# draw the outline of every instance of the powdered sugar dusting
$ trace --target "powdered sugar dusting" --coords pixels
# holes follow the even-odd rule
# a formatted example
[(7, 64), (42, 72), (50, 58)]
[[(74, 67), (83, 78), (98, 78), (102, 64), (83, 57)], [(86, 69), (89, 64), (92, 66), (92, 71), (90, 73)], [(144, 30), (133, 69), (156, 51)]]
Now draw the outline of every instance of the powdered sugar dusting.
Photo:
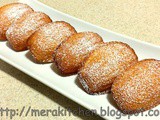
[(78, 33), (70, 37), (67, 41), (63, 42), (57, 50), (55, 59), (60, 70), (64, 72), (68, 69), (70, 69), (69, 73), (73, 73), (77, 72), (80, 67), (81, 67), (82, 63), (89, 53), (96, 48), (101, 44), (103, 43), (103, 41), (101, 37), (97, 34), (92, 32), (81, 32), (83, 33)]
[(55, 50), (61, 42), (66, 40), (67, 38), (76, 33), (76, 31), (70, 24), (63, 21), (55, 21), (57, 22), (50, 23), (45, 25), (38, 30), (35, 35), (37, 39), (34, 40), (33, 44), (32, 44), (30, 49), (34, 57), (35, 58), (39, 61), (44, 62), (52, 62), (53, 60), (53, 55)]
[(109, 90), (104, 91), (95, 93), (91, 91), (90, 90), (88, 85), (81, 75), (80, 73), (78, 76), (79, 83), (80, 82), (84, 89), (88, 94), (95, 95), (101, 95), (109, 92)]
[[(99, 48), (92, 52), (88, 58), (85, 62), (79, 73), (82, 75), (83, 79), (89, 81), (90, 84), (92, 84), (92, 88), (89, 90), (96, 93), (100, 91), (104, 91), (110, 88), (115, 78), (119, 75), (127, 68), (132, 64), (136, 63), (137, 61), (137, 57), (132, 49), (128, 46), (126, 46), (126, 44), (119, 42), (109, 42), (111, 43), (107, 43), (106, 45)], [(83, 77), (84, 76), (86, 77)]]
[(18, 49), (22, 50), (27, 48), (26, 42), (29, 37), (41, 26), (52, 21), (50, 19), (46, 14), (39, 12), (34, 12), (32, 13), (27, 15), (22, 18), (20, 18), (7, 30), (6, 35), (10, 43), (13, 47), (16, 50), (20, 50)]
[[(72, 35), (76, 33), (75, 29), (72, 26), (65, 22), (59, 22), (61, 21), (57, 22), (59, 21), (52, 23), (50, 23), (41, 28), (40, 29), (40, 30), (45, 33), (43, 33), (44, 37), (42, 37), (42, 39), (37, 41), (38, 46), (40, 46), (42, 50), (42, 51), (49, 47), (50, 43), (52, 43), (56, 44), (56, 47), (63, 41), (65, 40)], [(46, 41), (46, 44), (43, 44), (44, 41)], [(46, 40), (43, 39), (45, 38)], [(55, 47), (54, 49), (56, 49)]]
[(144, 60), (137, 63), (137, 64), (129, 69), (115, 80), (115, 83), (114, 83), (112, 88), (113, 96), (121, 110), (125, 110), (125, 112), (132, 113), (146, 110), (150, 109), (155, 106), (159, 104), (160, 104), (160, 97), (159, 99), (160, 93), (160, 61), (152, 60)]
[(5, 12), (5, 17), (6, 15), (9, 21), (12, 20), (12, 19), (20, 16), (29, 10), (32, 11), (32, 10), (28, 5), (22, 4), (18, 4), (20, 5), (16, 5), (7, 10), (6, 14)]
[(85, 54), (94, 49), (95, 47), (96, 46), (92, 44), (95, 43), (98, 41), (97, 38), (98, 37), (95, 37), (93, 33), (87, 32), (83, 34), (85, 35), (84, 36), (78, 40), (77, 44), (73, 45), (71, 44), (73, 43), (68, 43), (67, 46), (69, 51), (70, 51), (74, 54), (78, 56), (85, 53)]
[(33, 11), (32, 8), (31, 9), (28, 5), (19, 3), (13, 3), (15, 4), (11, 4), (1, 7), (1, 9), (3, 9), (0, 14), (0, 20), (1, 18), (0, 25), (0, 36), (2, 40), (2, 38), (5, 39), (5, 33), (6, 31), (13, 22), (17, 19), (23, 15), (27, 13), (31, 13)]

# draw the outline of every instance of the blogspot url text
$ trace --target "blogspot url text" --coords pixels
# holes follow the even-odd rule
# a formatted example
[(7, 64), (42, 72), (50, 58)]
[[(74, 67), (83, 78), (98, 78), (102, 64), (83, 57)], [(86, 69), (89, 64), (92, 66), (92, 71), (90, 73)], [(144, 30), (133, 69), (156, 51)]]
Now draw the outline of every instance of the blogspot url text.
[(100, 109), (99, 110), (95, 109), (89, 110), (85, 110), (81, 108), (77, 108), (76, 110), (71, 108), (65, 108), (65, 109), (60, 107), (60, 106), (55, 109), (37, 109), (30, 107), (32, 106), (25, 107), (27, 106), (24, 106), (20, 109), (11, 108), (5, 107), (6, 108), (2, 107), (0, 109), (0, 116), (2, 117), (4, 116), (9, 118), (12, 119), (16, 116), (21, 117), (25, 117), (29, 116), (34, 117), (38, 117), (59, 116), (72, 116), (70, 115), (76, 116), (80, 115), (81, 116), (92, 116), (96, 114), (98, 114), (103, 117), (106, 116), (111, 116), (117, 118), (115, 119), (120, 119), (124, 116), (125, 116), (129, 119), (134, 116), (150, 117), (154, 116), (156, 117), (160, 116), (160, 110), (156, 109), (157, 110), (150, 110), (144, 113), (144, 112), (137, 113), (133, 114), (124, 114), (120, 111), (118, 110), (112, 109), (109, 107), (105, 107), (107, 108), (100, 107)]

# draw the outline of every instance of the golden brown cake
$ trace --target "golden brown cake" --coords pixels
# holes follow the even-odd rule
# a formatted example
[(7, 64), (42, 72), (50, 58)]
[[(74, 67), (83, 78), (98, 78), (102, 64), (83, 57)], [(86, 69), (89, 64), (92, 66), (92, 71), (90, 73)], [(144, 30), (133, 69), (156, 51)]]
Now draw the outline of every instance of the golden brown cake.
[(30, 36), (40, 27), (48, 23), (52, 22), (52, 21), (49, 16), (44, 13), (40, 12), (33, 12), (33, 13), (25, 15), (26, 16), (21, 17), (12, 24), (9, 28), (6, 33), (7, 38), (12, 48), (16, 51), (22, 51), (27, 49), (27, 41)]
[(160, 104), (160, 61), (152, 59), (146, 59), (148, 60), (143, 60), (137, 63), (133, 66), (126, 70), (123, 74), (118, 77), (117, 77), (112, 86), (112, 91), (113, 97), (122, 112), (127, 113), (133, 113), (140, 112), (151, 109), (152, 108)]
[(77, 72), (80, 67), (81, 67), (82, 63), (89, 53), (100, 45), (103, 44), (103, 40), (102, 39), (98, 34), (91, 32), (82, 32), (73, 35), (68, 39), (66, 41), (62, 42), (62, 44), (57, 48), (54, 59), (57, 66), (63, 74), (72, 74)]
[(10, 3), (12, 4), (8, 4), (4, 6), (0, 7), (0, 40), (6, 40), (6, 32), (12, 23), (17, 19), (25, 14), (28, 14), (33, 12), (33, 9), (27, 5), (26, 4), (18, 3)]
[(30, 51), (37, 62), (45, 63), (49, 62), (53, 62), (53, 54), (54, 54), (56, 49), (61, 42), (66, 40), (72, 35), (76, 33), (76, 31), (73, 26), (72, 27), (69, 23), (62, 21), (55, 21), (57, 22), (49, 23), (41, 27), (28, 39), (28, 47)]
[(108, 43), (107, 43), (103, 46), (91, 52), (91, 53), (88, 57), (84, 62), (83, 66), (80, 70), (78, 74), (78, 78), (83, 87), (86, 91), (87, 93), (92, 94), (103, 94), (109, 91), (110, 91), (111, 86), (116, 77), (121, 74), (129, 67), (134, 64), (138, 61), (138, 58), (133, 49), (128, 45), (124, 43), (120, 42), (110, 42)]

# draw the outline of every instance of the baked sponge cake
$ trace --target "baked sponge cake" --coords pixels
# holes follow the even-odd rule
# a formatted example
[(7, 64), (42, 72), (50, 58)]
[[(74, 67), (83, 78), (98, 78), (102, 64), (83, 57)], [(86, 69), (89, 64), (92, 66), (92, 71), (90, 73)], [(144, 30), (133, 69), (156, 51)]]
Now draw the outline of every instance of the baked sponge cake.
[(6, 40), (6, 32), (12, 23), (21, 16), (25, 15), (23, 14), (28, 14), (34, 11), (33, 10), (33, 9), (27, 5), (26, 4), (18, 3), (13, 3), (5, 5), (1, 7), (0, 8), (0, 40)]
[(160, 104), (160, 62), (159, 60), (151, 59), (145, 59), (147, 60), (143, 60), (137, 63), (133, 66), (126, 70), (123, 74), (118, 77), (117, 77), (112, 86), (112, 90), (113, 97), (115, 100), (120, 109), (124, 113), (131, 113), (129, 114), (140, 112), (151, 109), (152, 108)]
[(55, 62), (60, 71), (64, 74), (72, 74), (78, 72), (79, 68), (81, 67), (84, 60), (88, 55), (89, 53), (100, 45), (103, 44), (103, 40), (102, 39), (98, 34), (91, 32), (82, 32), (75, 34), (70, 37), (59, 46), (56, 51), (54, 57)]
[(90, 94), (102, 94), (107, 92), (111, 90), (110, 89), (114, 80), (115, 80), (117, 76), (121, 74), (129, 67), (133, 65), (138, 62), (138, 58), (133, 49), (128, 45), (124, 43), (120, 42), (110, 42), (108, 43), (107, 43), (101, 47), (92, 51), (85, 61), (84, 62), (84, 63), (78, 74), (78, 77), (79, 81), (82, 85), (86, 92)]
[(48, 23), (52, 22), (52, 21), (49, 16), (44, 13), (40, 12), (34, 12), (29, 14), (22, 16), (24, 17), (21, 17), (12, 24), (9, 28), (6, 33), (7, 38), (12, 48), (16, 51), (22, 51), (27, 49), (27, 41), (30, 36), (40, 27)]
[(62, 21), (57, 21), (55, 22), (49, 23), (39, 28), (28, 40), (28, 47), (33, 56), (36, 61), (36, 62), (43, 63), (53, 62), (53, 54), (54, 54), (56, 49), (59, 45), (61, 42), (66, 40), (72, 35), (76, 33), (77, 33), (73, 26), (72, 27), (69, 23)]

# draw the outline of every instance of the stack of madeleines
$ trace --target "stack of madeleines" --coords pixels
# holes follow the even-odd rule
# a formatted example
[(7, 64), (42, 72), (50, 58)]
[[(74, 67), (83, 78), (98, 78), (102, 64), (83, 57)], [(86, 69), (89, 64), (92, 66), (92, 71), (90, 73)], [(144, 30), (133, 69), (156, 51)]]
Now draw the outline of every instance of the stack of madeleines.
[(9, 43), (12, 49), (16, 51), (23, 51), (28, 49), (37, 63), (47, 63), (54, 62), (59, 70), (66, 75), (78, 73), (78, 79), (85, 91), (89, 94), (104, 94), (110, 91), (120, 110), (125, 113), (134, 113), (143, 111), (148, 110), (160, 104), (160, 61), (153, 59), (149, 59), (138, 61), (138, 58), (135, 52), (130, 46), (125, 43), (120, 42), (116, 41), (104, 43), (102, 37), (96, 33), (92, 32), (77, 32), (73, 26), (66, 22), (62, 21), (58, 21), (52, 22), (49, 16), (44, 13), (34, 11), (32, 8), (25, 4), (19, 3), (13, 3), (4, 6), (0, 8), (0, 40), (8, 40)]

